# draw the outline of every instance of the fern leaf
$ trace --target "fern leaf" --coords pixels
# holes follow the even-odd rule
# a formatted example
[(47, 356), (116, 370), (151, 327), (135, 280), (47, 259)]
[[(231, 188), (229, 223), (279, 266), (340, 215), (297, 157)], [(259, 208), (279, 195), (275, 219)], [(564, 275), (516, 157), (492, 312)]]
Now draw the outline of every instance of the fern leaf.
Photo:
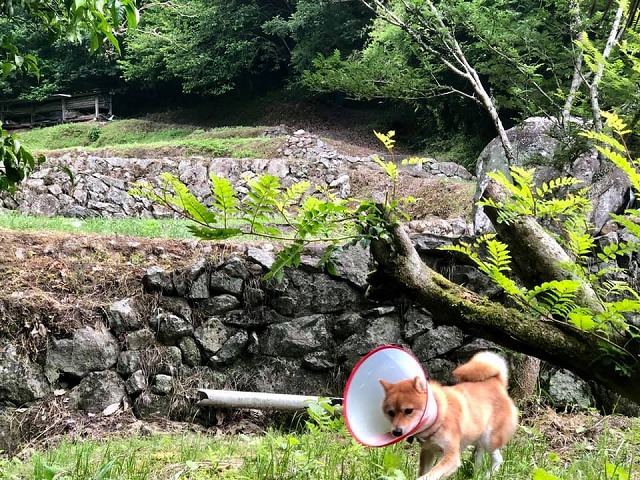
[(395, 131), (392, 130), (388, 131), (386, 135), (378, 132), (374, 130), (374, 134), (383, 144), (388, 151), (392, 151), (394, 147), (395, 141), (393, 138), (395, 135)]
[(188, 230), (192, 232), (193, 235), (199, 238), (206, 240), (222, 240), (238, 236), (244, 233), (241, 229), (237, 228), (212, 228), (195, 225), (188, 225)]
[(265, 275), (265, 279), (274, 279), (278, 281), (282, 280), (284, 273), (284, 269), (287, 267), (295, 267), (299, 266), (301, 253), (304, 245), (302, 241), (296, 242), (291, 245), (286, 247), (279, 252), (269, 272)]
[(273, 175), (265, 174), (249, 182), (249, 189), (246, 197), (242, 203), (244, 214), (244, 220), (248, 222), (251, 226), (252, 230), (264, 229), (264, 224), (272, 221), (279, 214), (277, 198), (279, 196), (281, 188), (279, 179)]
[(165, 172), (160, 177), (160, 188), (166, 193), (163, 197), (165, 205), (172, 206), (185, 214), (190, 218), (199, 223), (210, 226), (216, 224), (217, 220), (216, 214), (200, 202), (191, 192), (186, 185), (173, 175)]
[(575, 299), (576, 292), (580, 285), (580, 282), (573, 280), (563, 280), (559, 281), (554, 281), (546, 282), (531, 289), (527, 294), (527, 298), (531, 301), (535, 301), (550, 314), (555, 314), (567, 317), (572, 310), (576, 308)]
[(487, 241), (486, 245), (488, 256), (488, 263), (498, 271), (507, 271), (511, 270), (510, 265), (511, 257), (507, 245), (497, 240), (493, 239)]
[(576, 308), (569, 313), (567, 317), (567, 321), (571, 324), (582, 330), (586, 331), (590, 331), (594, 330), (598, 326), (598, 322), (596, 322), (591, 312), (591, 310), (582, 308)]
[(634, 237), (640, 238), (640, 215), (633, 215), (634, 210), (626, 210), (627, 215), (610, 214), (611, 218), (629, 231)]
[(213, 196), (213, 207), (217, 209), (223, 217), (225, 225), (230, 217), (237, 215), (238, 211), (237, 207), (238, 203), (238, 200), (232, 184), (228, 179), (211, 174), (210, 178), (212, 187), (211, 188)]

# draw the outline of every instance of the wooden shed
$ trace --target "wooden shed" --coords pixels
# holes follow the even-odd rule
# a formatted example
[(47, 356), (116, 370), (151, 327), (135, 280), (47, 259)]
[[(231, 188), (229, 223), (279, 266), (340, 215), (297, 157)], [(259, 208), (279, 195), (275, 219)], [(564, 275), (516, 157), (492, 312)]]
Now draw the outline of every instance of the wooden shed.
[(76, 122), (108, 118), (113, 115), (112, 98), (112, 92), (93, 91), (84, 93), (70, 94), (56, 94), (42, 101), (33, 101), (11, 100), (0, 103), (0, 119), (5, 128), (25, 128), (70, 122)]

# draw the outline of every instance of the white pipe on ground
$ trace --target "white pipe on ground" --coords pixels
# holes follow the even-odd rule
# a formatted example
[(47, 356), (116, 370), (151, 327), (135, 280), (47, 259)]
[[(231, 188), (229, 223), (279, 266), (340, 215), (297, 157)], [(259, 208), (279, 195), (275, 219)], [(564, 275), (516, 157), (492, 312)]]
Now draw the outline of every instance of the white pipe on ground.
[[(307, 408), (311, 402), (317, 402), (324, 397), (312, 396), (256, 392), (249, 392), (222, 390), (198, 389), (198, 394), (200, 398), (198, 402), (198, 406), (210, 406), (232, 408), (266, 409), (281, 410), (301, 410)], [(332, 399), (332, 403), (341, 403), (339, 399)]]

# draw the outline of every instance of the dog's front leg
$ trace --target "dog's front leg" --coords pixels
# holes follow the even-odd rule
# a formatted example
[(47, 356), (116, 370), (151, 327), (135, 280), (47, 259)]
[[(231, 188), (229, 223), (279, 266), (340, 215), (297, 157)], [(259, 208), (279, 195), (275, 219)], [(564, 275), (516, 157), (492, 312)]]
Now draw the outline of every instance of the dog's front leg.
[(461, 462), (459, 449), (444, 450), (443, 456), (429, 472), (419, 477), (417, 480), (438, 480), (447, 477), (455, 472), (460, 466)]
[(431, 468), (437, 455), (437, 451), (432, 448), (427, 447), (423, 447), (420, 452), (419, 467), (419, 476), (425, 475)]

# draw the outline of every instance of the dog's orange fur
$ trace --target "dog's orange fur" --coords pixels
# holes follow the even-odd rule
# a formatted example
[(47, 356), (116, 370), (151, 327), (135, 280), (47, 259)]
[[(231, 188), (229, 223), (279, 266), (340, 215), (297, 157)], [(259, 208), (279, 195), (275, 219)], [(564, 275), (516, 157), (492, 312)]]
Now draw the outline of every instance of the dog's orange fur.
[[(507, 392), (507, 363), (499, 356), (491, 352), (479, 352), (467, 363), (460, 366), (452, 373), (459, 383), (453, 386), (443, 386), (436, 382), (429, 382), (430, 391), (435, 398), (438, 410), (434, 423), (423, 431), (414, 433), (414, 437), (422, 443), (418, 480), (437, 480), (453, 474), (461, 464), (461, 453), (470, 445), (474, 445), (476, 469), (481, 465), (483, 452), (490, 453), (493, 471), (497, 470), (503, 460), (499, 450), (511, 439), (518, 425), (518, 412)], [(399, 436), (406, 435), (407, 429), (424, 410), (426, 402), (426, 386), (420, 376), (395, 383), (379, 380), (385, 391), (382, 409), (392, 424), (392, 434)], [(432, 467), (434, 460), (441, 455), (437, 463)]]

